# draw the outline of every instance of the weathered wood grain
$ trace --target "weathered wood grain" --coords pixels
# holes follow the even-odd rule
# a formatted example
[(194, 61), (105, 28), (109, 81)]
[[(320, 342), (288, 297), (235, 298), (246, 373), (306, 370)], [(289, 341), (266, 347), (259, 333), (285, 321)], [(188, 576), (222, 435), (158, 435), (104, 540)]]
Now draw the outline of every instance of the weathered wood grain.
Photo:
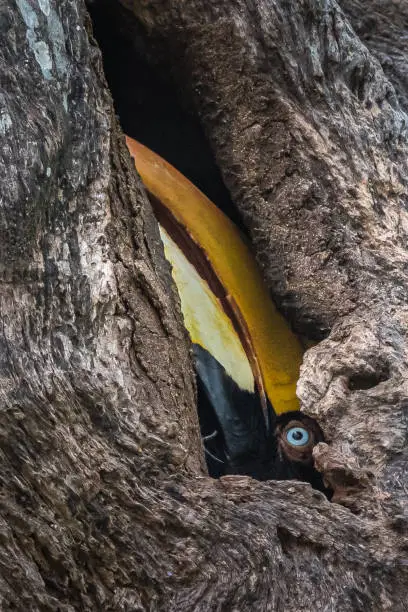
[[(406, 412), (407, 168), (406, 117), (391, 82), (333, 1), (172, 0), (127, 2), (138, 22), (137, 30), (157, 51), (156, 61), (171, 64), (174, 77), (202, 121), (228, 188), (244, 220), (271, 291), (298, 330), (322, 342), (307, 353), (298, 388), (304, 409), (319, 420), (331, 445), (316, 448), (316, 461), (335, 490), (335, 504), (301, 483), (258, 483), (245, 477), (227, 477), (217, 482), (205, 477), (194, 405), (194, 388), (187, 342), (153, 216), (124, 146), (101, 69), (101, 56), (92, 38), (82, 1), (5, 0), (0, 8), (0, 70), (2, 90), (0, 101), (1, 204), (0, 209), (0, 479), (0, 607), (5, 610), (405, 610), (407, 598)], [(127, 30), (132, 32), (132, 14), (127, 13)]]

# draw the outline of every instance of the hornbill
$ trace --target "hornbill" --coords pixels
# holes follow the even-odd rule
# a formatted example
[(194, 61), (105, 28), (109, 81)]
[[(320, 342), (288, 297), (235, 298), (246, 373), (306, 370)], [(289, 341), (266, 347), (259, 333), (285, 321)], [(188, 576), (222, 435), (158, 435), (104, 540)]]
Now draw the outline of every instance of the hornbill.
[(158, 221), (166, 257), (172, 267), (172, 274), (179, 293), (184, 323), (192, 342), (197, 376), (199, 421), (210, 475), (217, 477), (226, 473), (247, 474), (259, 479), (296, 479), (310, 482), (316, 488), (325, 491), (322, 479), (313, 466), (312, 449), (324, 437), (317, 423), (299, 411), (296, 387), (303, 352), (301, 344), (272, 302), (253, 256), (239, 230), (205, 195), (171, 165), (145, 146), (126, 136), (128, 148), (147, 191)]

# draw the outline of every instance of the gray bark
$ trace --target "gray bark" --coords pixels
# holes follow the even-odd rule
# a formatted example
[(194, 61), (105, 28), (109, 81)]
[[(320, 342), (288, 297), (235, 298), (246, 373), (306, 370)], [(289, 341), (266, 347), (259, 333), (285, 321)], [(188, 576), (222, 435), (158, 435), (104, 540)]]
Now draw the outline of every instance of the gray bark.
[[(5, 610), (405, 610), (407, 598), (407, 387), (407, 137), (403, 78), (395, 78), (398, 96), (374, 55), (364, 46), (335, 2), (319, 0), (275, 0), (122, 2), (133, 11), (125, 14), (127, 33), (141, 32), (163, 70), (171, 62), (176, 81), (202, 121), (228, 189), (241, 213), (274, 298), (300, 332), (322, 341), (307, 352), (298, 388), (303, 410), (319, 420), (329, 444), (316, 447), (316, 462), (335, 491), (334, 504), (304, 483), (260, 482), (233, 475), (214, 482), (205, 475), (198, 432), (191, 361), (179, 309), (150, 207), (124, 146), (102, 72), (100, 54), (93, 41), (82, 2), (7, 0), (0, 6), (1, 142), (0, 429), (1, 495), (0, 606)], [(398, 50), (390, 35), (389, 57)], [(397, 53), (408, 55), (401, 42)]]
[(406, 59), (408, 45), (406, 35), (408, 27), (408, 4), (403, 0), (359, 0), (355, 1), (349, 0), (343, 0), (340, 4), (346, 12), (356, 32), (372, 53), (379, 61), (386, 75), (395, 87), (397, 96), (406, 113), (408, 109), (408, 71)]

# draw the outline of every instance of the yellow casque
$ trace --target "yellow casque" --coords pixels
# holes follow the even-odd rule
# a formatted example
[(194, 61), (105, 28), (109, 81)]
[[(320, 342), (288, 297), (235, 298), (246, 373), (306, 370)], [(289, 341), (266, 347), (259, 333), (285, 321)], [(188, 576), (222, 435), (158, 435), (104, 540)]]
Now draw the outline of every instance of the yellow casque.
[(254, 258), (235, 225), (197, 188), (179, 172), (162, 158), (137, 141), (127, 137), (127, 144), (146, 189), (167, 211), (203, 253), (208, 263), (223, 289), (240, 328), (240, 336), (245, 338), (244, 346), (262, 398), (266, 393), (277, 415), (299, 409), (296, 389), (303, 350), (299, 341), (272, 302)]

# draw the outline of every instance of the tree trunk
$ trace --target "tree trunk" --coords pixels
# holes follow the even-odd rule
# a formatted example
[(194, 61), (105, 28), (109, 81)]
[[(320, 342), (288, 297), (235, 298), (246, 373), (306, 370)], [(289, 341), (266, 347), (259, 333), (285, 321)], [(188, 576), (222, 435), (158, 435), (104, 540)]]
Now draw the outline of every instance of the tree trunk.
[[(0, 608), (6, 610), (404, 610), (408, 599), (407, 560), (407, 301), (408, 271), (407, 158), (407, 48), (396, 33), (407, 13), (401, 3), (376, 1), (372, 19), (385, 14), (383, 39), (362, 43), (336, 3), (329, 0), (223, 0), (108, 2), (108, 11), (163, 75), (168, 69), (188, 108), (201, 122), (226, 185), (246, 229), (274, 298), (299, 333), (318, 343), (306, 353), (298, 388), (303, 410), (318, 420), (328, 441), (314, 450), (317, 465), (334, 491), (334, 504), (304, 482), (257, 482), (247, 477), (229, 476), (217, 481), (206, 477), (196, 414), (192, 363), (178, 303), (150, 206), (127, 152), (102, 71), (101, 56), (93, 38), (83, 2), (5, 0), (0, 7), (2, 42), (0, 48), (1, 232), (0, 431), (1, 493)], [(370, 2), (345, 3), (357, 30), (366, 38), (363, 14)]]

